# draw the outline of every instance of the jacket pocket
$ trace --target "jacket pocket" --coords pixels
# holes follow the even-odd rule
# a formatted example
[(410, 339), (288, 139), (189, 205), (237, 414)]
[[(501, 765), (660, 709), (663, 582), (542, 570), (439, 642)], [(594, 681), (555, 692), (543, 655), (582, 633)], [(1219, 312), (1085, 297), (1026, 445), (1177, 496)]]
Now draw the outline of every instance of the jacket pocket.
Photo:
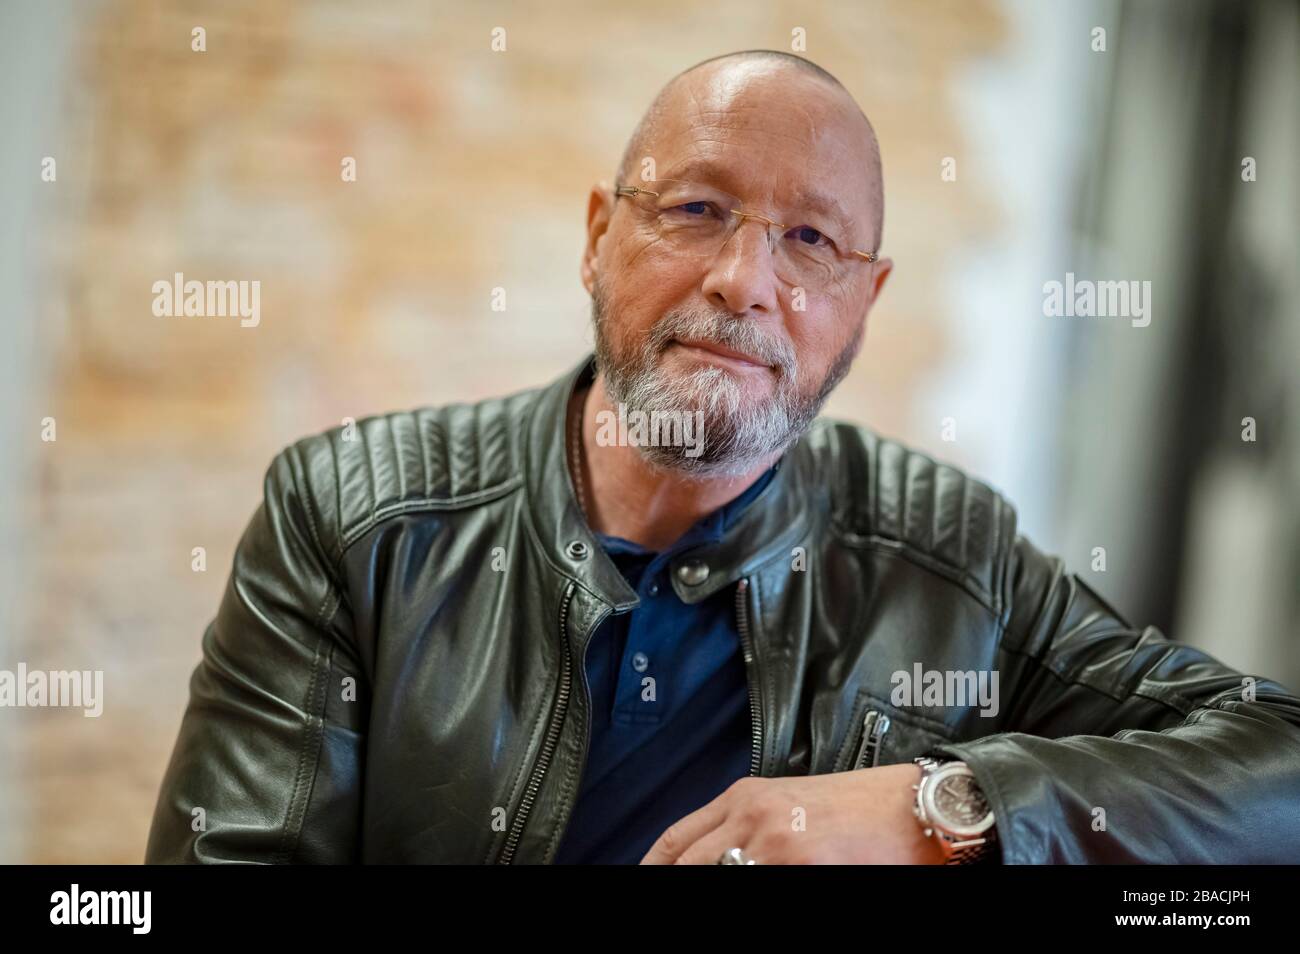
[(860, 690), (853, 709), (853, 716), (836, 758), (834, 771), (847, 771), (906, 762), (926, 753), (935, 746), (952, 741), (952, 733), (943, 725), (925, 717), (904, 711), (874, 696), (865, 690)]

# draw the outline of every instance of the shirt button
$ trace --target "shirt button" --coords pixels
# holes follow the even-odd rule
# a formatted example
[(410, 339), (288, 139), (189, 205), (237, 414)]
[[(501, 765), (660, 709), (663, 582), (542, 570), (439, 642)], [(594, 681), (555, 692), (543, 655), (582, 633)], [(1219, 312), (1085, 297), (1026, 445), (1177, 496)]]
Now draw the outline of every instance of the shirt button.
[(632, 664), (634, 669), (638, 672), (644, 672), (648, 667), (649, 661), (647, 656), (641, 652), (634, 653)]
[(656, 583), (651, 583), (648, 588), (648, 592), (650, 596), (657, 596), (659, 592), (659, 585)]
[(697, 586), (705, 582), (710, 574), (707, 564), (697, 560), (690, 560), (679, 565), (676, 571), (679, 580), (684, 584), (690, 586)]

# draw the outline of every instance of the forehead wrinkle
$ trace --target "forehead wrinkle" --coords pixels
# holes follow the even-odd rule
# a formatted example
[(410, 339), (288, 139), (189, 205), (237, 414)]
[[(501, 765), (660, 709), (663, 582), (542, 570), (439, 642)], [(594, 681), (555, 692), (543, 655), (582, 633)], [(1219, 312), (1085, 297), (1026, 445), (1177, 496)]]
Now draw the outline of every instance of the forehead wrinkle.
[(734, 100), (722, 106), (704, 107), (695, 104), (693, 116), (685, 116), (685, 128), (688, 133), (701, 129), (708, 131), (718, 130), (738, 134), (756, 135), (765, 139), (780, 139), (805, 148), (813, 148), (819, 140), (819, 129), (805, 110), (800, 110), (808, 119), (808, 123), (798, 130), (787, 129), (788, 123), (773, 123), (769, 104), (762, 102), (743, 102)]

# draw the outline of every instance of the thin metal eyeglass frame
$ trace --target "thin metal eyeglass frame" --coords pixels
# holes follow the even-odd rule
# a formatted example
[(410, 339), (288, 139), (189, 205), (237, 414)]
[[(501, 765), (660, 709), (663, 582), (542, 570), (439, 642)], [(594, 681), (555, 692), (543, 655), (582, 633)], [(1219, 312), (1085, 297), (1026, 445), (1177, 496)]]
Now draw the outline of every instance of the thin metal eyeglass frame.
[[(753, 218), (764, 222), (769, 230), (773, 225), (783, 230), (791, 227), (760, 213), (754, 212), (749, 212), (739, 209), (728, 209), (729, 212), (738, 216), (742, 219)], [(613, 192), (616, 199), (621, 196), (634, 197), (638, 195), (649, 195), (658, 198), (661, 193), (635, 186), (615, 185)], [(850, 249), (842, 251), (837, 248), (837, 253), (842, 256), (854, 255), (870, 263), (876, 263), (879, 259), (878, 252), (869, 252), (856, 249)], [(736, 198), (725, 191), (709, 187), (711, 192)], [(680, 181), (685, 182), (685, 180), (662, 180), (666, 181)]]

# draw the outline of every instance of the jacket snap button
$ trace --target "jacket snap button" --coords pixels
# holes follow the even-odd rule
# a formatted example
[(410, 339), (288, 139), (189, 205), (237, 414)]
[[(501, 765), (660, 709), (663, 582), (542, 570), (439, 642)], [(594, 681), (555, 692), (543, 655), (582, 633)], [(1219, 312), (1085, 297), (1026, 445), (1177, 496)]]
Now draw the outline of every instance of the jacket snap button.
[(638, 672), (644, 672), (648, 667), (649, 661), (647, 656), (641, 652), (637, 652), (633, 658), (633, 668)]
[(567, 555), (572, 559), (577, 560), (585, 560), (589, 551), (587, 546), (583, 541), (575, 540), (567, 544), (566, 551)]
[(697, 560), (691, 560), (679, 565), (676, 572), (680, 581), (689, 586), (696, 586), (705, 582), (710, 574), (707, 564)]

